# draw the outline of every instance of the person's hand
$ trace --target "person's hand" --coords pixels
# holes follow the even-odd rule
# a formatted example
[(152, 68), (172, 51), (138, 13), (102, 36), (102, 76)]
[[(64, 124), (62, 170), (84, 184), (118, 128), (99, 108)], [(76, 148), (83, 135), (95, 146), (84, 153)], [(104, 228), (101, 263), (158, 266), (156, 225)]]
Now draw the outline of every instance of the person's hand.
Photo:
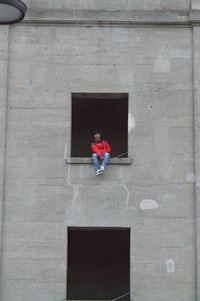
[(100, 156), (100, 160), (103, 161), (103, 156)]

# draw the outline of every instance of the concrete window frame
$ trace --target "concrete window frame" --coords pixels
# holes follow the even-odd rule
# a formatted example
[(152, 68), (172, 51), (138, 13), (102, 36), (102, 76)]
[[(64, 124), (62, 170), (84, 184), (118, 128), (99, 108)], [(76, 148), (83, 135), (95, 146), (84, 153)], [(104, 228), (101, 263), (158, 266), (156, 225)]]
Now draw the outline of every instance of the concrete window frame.
[(94, 132), (98, 131), (102, 134), (102, 138), (108, 140), (112, 147), (111, 157), (108, 164), (131, 164), (132, 160), (128, 156), (128, 93), (71, 93), (71, 100), (72, 103), (71, 108), (71, 156), (66, 159), (66, 163), (73, 164), (89, 164), (93, 163), (91, 158), (92, 152), (91, 154), (90, 144), (92, 141)]

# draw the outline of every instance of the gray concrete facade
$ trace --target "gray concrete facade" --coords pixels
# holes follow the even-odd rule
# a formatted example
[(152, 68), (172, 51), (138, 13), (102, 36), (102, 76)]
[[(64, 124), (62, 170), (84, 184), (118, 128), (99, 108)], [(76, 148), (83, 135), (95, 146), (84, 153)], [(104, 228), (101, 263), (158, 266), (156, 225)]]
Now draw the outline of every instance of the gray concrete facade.
[[(89, 0), (37, 1), (26, 0), (28, 11), (23, 23), (0, 27), (0, 182), (1, 280), (0, 301), (66, 301), (67, 279), (67, 227), (127, 227), (131, 229), (130, 260), (130, 284), (132, 301), (200, 301), (200, 134), (200, 0), (139, 0), (135, 1), (127, 0)], [(73, 161), (70, 157), (71, 139), (71, 93), (129, 93), (128, 134), (128, 151), (131, 162), (111, 162), (102, 177), (95, 177), (93, 167), (87, 158)]]

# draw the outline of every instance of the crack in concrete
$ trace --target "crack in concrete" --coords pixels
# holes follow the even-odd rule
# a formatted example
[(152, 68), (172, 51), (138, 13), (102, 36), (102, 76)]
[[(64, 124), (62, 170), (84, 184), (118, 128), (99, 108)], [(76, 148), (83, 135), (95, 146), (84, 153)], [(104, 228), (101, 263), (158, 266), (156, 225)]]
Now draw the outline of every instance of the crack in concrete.
[(72, 204), (75, 205), (75, 201), (77, 197), (79, 189), (79, 188), (83, 186), (82, 184), (74, 185), (76, 184), (73, 185), (74, 184), (70, 184), (73, 186), (74, 190), (74, 196), (73, 194)]
[[(72, 184), (70, 180), (71, 166), (72, 165), (68, 164), (67, 173), (66, 180), (66, 184), (64, 185), (68, 186), (72, 186), (73, 190), (73, 193), (72, 204), (75, 205), (75, 201), (77, 197), (78, 193), (80, 187), (84, 187), (83, 186), (82, 184)], [(64, 159), (68, 158), (67, 157), (67, 143), (65, 146), (64, 155)]]
[(127, 194), (127, 197), (125, 202), (126, 208), (129, 208), (129, 202), (130, 194), (129, 190), (123, 180), (122, 179), (122, 183), (119, 185), (123, 187)]

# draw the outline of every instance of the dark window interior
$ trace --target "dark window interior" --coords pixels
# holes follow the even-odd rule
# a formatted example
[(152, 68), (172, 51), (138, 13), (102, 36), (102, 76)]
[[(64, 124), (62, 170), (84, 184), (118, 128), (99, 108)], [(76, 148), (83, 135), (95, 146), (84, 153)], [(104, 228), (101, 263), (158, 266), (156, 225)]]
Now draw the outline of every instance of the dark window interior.
[(67, 286), (67, 300), (111, 300), (123, 296), (120, 300), (125, 301), (130, 300), (130, 229), (126, 228), (70, 228), (68, 230), (68, 263)]
[(112, 149), (111, 157), (128, 157), (128, 93), (72, 93), (72, 116), (71, 151), (71, 157), (90, 157), (92, 153), (91, 150), (90, 145), (93, 140), (93, 135), (95, 131), (99, 131), (102, 135), (102, 138), (108, 140), (111, 145)]

